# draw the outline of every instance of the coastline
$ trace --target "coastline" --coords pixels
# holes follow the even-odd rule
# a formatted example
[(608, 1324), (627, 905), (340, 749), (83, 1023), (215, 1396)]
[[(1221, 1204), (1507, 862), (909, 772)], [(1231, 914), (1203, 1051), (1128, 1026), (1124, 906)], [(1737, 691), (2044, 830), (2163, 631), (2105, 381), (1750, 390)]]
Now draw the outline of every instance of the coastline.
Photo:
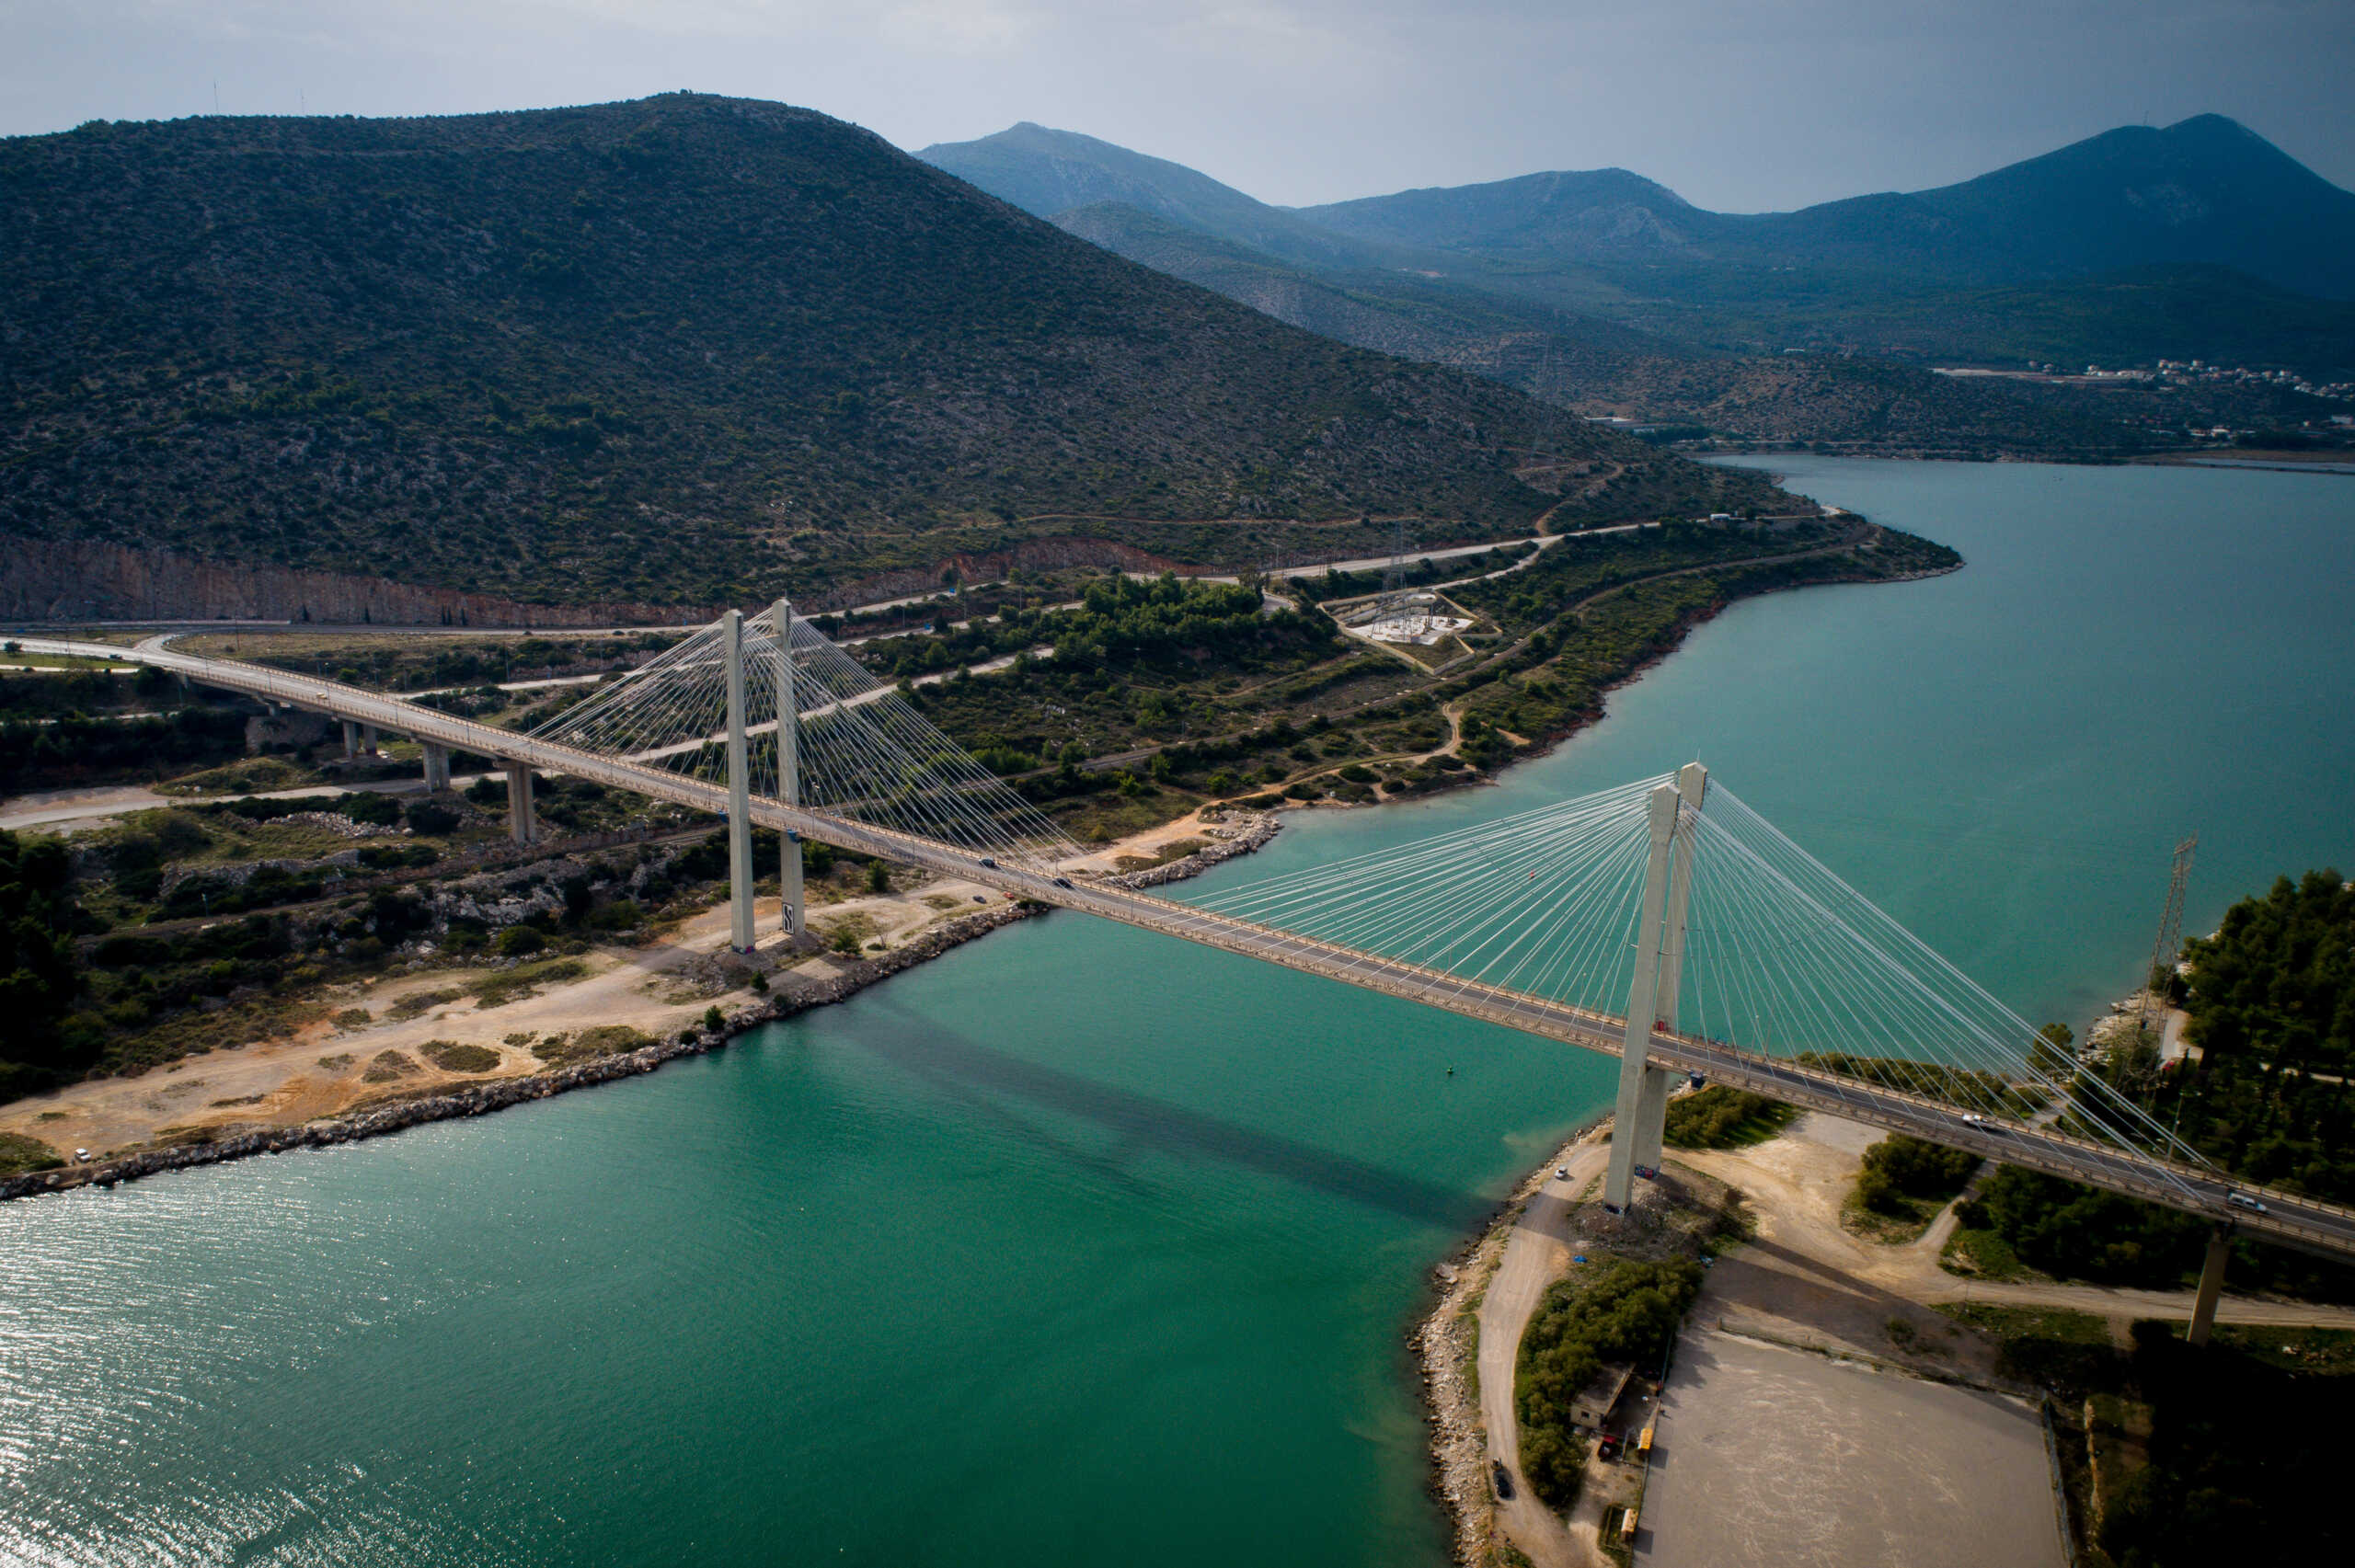
[(1428, 1436), (1427, 1489), (1451, 1519), (1453, 1561), (1466, 1568), (1489, 1562), (1498, 1542), (1498, 1505), (1477, 1368), (1479, 1344), (1477, 1312), (1512, 1231), (1553, 1169), (1566, 1162), (1573, 1150), (1613, 1122), (1608, 1110), (1581, 1122), (1566, 1135), (1559, 1147), (1518, 1181), (1484, 1223), (1430, 1269), (1435, 1298), (1406, 1335), (1418, 1363)]
[[(1048, 913), (1046, 905), (1004, 905), (941, 923), (905, 945), (848, 967), (842, 972), (729, 1017), (720, 1029), (687, 1028), (637, 1049), (535, 1073), (483, 1081), (411, 1098), (384, 1102), (295, 1126), (258, 1129), (213, 1140), (136, 1151), (109, 1159), (0, 1178), (0, 1202), (96, 1186), (105, 1188), (159, 1173), (297, 1150), (322, 1148), (387, 1135), (429, 1123), (479, 1116), (557, 1094), (652, 1072), (668, 1062), (725, 1047), (736, 1035), (844, 1001), (892, 976), (1011, 923)], [(1264, 846), (1281, 830), (1281, 819), (1272, 812), (1237, 839), (1215, 842), (1179, 860), (1105, 879), (1119, 887), (1140, 888), (1186, 879)]]

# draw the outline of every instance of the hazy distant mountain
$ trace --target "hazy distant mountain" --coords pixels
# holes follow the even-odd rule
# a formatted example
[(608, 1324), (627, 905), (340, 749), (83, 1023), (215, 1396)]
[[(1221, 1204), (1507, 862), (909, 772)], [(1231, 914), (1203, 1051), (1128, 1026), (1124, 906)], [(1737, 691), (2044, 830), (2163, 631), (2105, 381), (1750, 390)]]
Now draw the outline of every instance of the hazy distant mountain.
[[(1782, 215), (1713, 213), (1626, 169), (1548, 173), (1294, 210), (1272, 208), (1195, 171), (1085, 136), (1024, 125), (982, 141), (929, 147), (921, 156), (1109, 249), (1314, 330), (1369, 347), (1481, 371), (1584, 409), (1732, 419), (1720, 429), (1818, 439), (1982, 442), (2008, 418), (2015, 450), (2051, 450), (2114, 422), (2109, 403), (2076, 407), (2054, 392), (2005, 399), (1913, 386), (1902, 400), (1924, 422), (1895, 434), (1873, 391), (1828, 399), (1812, 420), (1786, 395), (1734, 396), (1730, 388), (1854, 381), (1878, 390), (1889, 377), (1835, 366), (1807, 378), (1733, 365), (1744, 355), (1873, 353), (1913, 361), (2145, 363), (2161, 357), (2287, 366), (2334, 380), (2355, 373), (2355, 315), (2315, 292), (2355, 292), (2355, 200), (2232, 121), (2210, 115), (2163, 130), (2125, 128), (1949, 188), (1840, 200)], [(2150, 406), (2117, 416), (2143, 428), (2315, 410)]]
[(1265, 203), (1184, 166), (1146, 155), (1085, 135), (1022, 122), (992, 136), (959, 143), (936, 143), (914, 155), (1036, 215), (1051, 218), (1066, 211), (1098, 203), (1120, 203), (1200, 234), (1222, 236), (1283, 260), (1320, 267), (1378, 267), (1397, 262), (1391, 246), (1356, 240)]
[(0, 533), (105, 541), (544, 599), (751, 601), (1029, 540), (1082, 532), (1184, 558), (1264, 558), (1265, 519), (1419, 512), (1440, 532), (1500, 537), (1561, 500), (1515, 475), (1532, 444), (1606, 457), (1618, 477), (1557, 516), (1649, 516), (1768, 493), (1754, 475), (1702, 468), (1487, 381), (1347, 348), (1115, 257), (946, 176), (854, 126), (776, 103), (673, 95), (585, 109), (413, 120), (197, 118), (0, 141)]
[(1721, 214), (1691, 206), (1661, 186), (1620, 170), (1538, 175), (1468, 187), (1425, 189), (1298, 210), (1299, 216), (1361, 240), (1503, 258), (1610, 263), (1646, 259), (1849, 269), (1988, 282), (2064, 278), (2154, 264), (2204, 263), (2234, 267), (2283, 288), (2332, 298), (2355, 297), (2355, 195), (2326, 181), (2257, 134), (2222, 116), (2205, 115), (2163, 129), (2124, 127), (1959, 184), (1913, 193), (1863, 196), (1780, 214)]

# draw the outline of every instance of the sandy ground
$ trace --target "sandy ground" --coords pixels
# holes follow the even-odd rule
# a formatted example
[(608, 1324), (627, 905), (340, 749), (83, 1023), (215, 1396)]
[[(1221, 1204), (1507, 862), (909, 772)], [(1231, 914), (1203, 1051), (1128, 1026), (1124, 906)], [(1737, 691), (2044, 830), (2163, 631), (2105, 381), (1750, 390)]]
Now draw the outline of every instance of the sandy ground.
[[(33, 1136), (66, 1155), (85, 1147), (97, 1156), (150, 1142), (165, 1127), (238, 1128), (298, 1125), (386, 1093), (541, 1071), (545, 1066), (524, 1044), (508, 1045), (510, 1035), (545, 1036), (619, 1024), (659, 1036), (695, 1021), (714, 1003), (726, 1014), (752, 1003), (749, 990), (717, 991), (679, 972), (726, 945), (729, 913), (725, 903), (685, 921), (669, 939), (643, 947), (596, 947), (581, 956), (591, 974), (533, 996), (486, 1009), (468, 996), (396, 1022), (385, 1015), (402, 998), (459, 987), (496, 971), (431, 969), (336, 989), (326, 998), (336, 1010), (364, 1008), (379, 1021), (354, 1029), (316, 1023), (293, 1038), (193, 1056), (137, 1077), (92, 1080), (0, 1107), (0, 1129)], [(864, 915), (894, 948), (929, 925), (979, 909), (996, 896), (977, 885), (941, 878), (890, 896), (861, 897), (811, 909), (811, 926), (821, 932), (846, 915)], [(480, 1074), (454, 1074), (431, 1068), (416, 1050), (432, 1039), (483, 1046), (500, 1053), (499, 1066)], [(421, 1070), (392, 1083), (362, 1081), (372, 1059), (386, 1049), (400, 1051)], [(783, 941), (776, 898), (756, 900), (761, 950), (772, 954)], [(798, 967), (817, 976), (833, 972), (824, 957), (808, 957)]]
[[(430, 969), (335, 989), (324, 998), (335, 1011), (366, 1009), (377, 1021), (354, 1029), (316, 1023), (293, 1038), (206, 1053), (136, 1077), (93, 1080), (0, 1106), (0, 1129), (33, 1136), (69, 1158), (79, 1148), (99, 1156), (152, 1142), (164, 1128), (203, 1127), (220, 1130), (300, 1125), (385, 1094), (541, 1071), (545, 1066), (515, 1035), (538, 1038), (604, 1024), (626, 1024), (659, 1037), (696, 1021), (715, 1003), (727, 1014), (752, 1003), (749, 990), (721, 990), (685, 971), (726, 946), (729, 913), (724, 902), (681, 923), (668, 938), (647, 946), (600, 946), (582, 956), (590, 975), (496, 1007), (483, 1008), (470, 996), (435, 1006), (410, 1019), (390, 1021), (386, 1013), (405, 997), (465, 986), (494, 970)], [(823, 940), (847, 921), (857, 922), (865, 953), (902, 946), (930, 926), (1002, 902), (1002, 896), (977, 883), (936, 876), (890, 892), (810, 903), (811, 933)], [(1108, 869), (1122, 855), (1155, 856), (1178, 839), (1211, 837), (1196, 815), (1108, 844), (1075, 865)], [(485, 1047), (500, 1053), (499, 1066), (479, 1075), (442, 1072), (417, 1055), (417, 1047), (435, 1039)], [(371, 1059), (388, 1048), (408, 1057), (420, 1070), (396, 1082), (365, 1082)], [(779, 958), (778, 899), (756, 900), (760, 951)], [(838, 973), (833, 959), (817, 954), (786, 966), (820, 979)], [(81, 792), (81, 801), (54, 803), (65, 811), (94, 804), (88, 796), (125, 792)]]
[[(1750, 1149), (1731, 1151), (1681, 1151), (1671, 1158), (1748, 1193), (1759, 1220), (1759, 1240), (1717, 1263), (1697, 1314), (1716, 1305), (1728, 1328), (1921, 1365), (1926, 1369), (1975, 1373), (1985, 1353), (1930, 1308), (1945, 1302), (2067, 1307), (2104, 1317), (2121, 1329), (2136, 1318), (2189, 1318), (2190, 1291), (2129, 1290), (2049, 1282), (1992, 1283), (1951, 1275), (1937, 1261), (1956, 1224), (1951, 1205), (1918, 1241), (1892, 1247), (1863, 1240), (1840, 1226), (1839, 1209), (1855, 1179), (1863, 1150), (1880, 1136), (1875, 1130), (1814, 1113), (1799, 1117), (1782, 1137)], [(2221, 1322), (2355, 1328), (2355, 1309), (2227, 1295), (2219, 1309)], [(1890, 1342), (1888, 1324), (1898, 1316), (1913, 1323), (1933, 1353), (1911, 1356)]]
[(2040, 1420), (2024, 1400), (1924, 1380), (1706, 1330), (1685, 1334), (1662, 1400), (1651, 1474), (1634, 1547), (1637, 1562), (1665, 1568), (1840, 1568), (1868, 1563), (1902, 1568), (2056, 1568), (2067, 1562)]

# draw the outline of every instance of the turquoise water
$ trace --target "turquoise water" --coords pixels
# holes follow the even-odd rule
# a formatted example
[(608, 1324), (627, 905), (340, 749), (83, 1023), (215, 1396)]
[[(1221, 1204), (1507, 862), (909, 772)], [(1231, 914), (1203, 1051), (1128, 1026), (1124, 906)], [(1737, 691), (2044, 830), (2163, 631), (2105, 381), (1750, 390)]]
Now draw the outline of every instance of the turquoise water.
[[(639, 1081), (382, 1140), (0, 1208), (0, 1561), (32, 1563), (1050, 1562), (1440, 1564), (1445, 1531), (1422, 1493), (1422, 1427), (1402, 1339), (1433, 1262), (1561, 1132), (1603, 1103), (1612, 1063), (1141, 933), (1058, 915), (1003, 932), (853, 1001)], [(1776, 464), (1797, 487), (1957, 544), (1970, 569), (1913, 586), (1814, 589), (1737, 606), (1614, 703), (1603, 726), (1494, 789), (1386, 812), (1312, 817), (1225, 880), (1395, 841), (1704, 757), (1723, 781), (2027, 1014), (2078, 1023), (2131, 982), (2147, 953), (2175, 839), (2200, 832), (2190, 924), (2283, 869), (2355, 861), (2355, 480), (2263, 473), (1798, 462)]]

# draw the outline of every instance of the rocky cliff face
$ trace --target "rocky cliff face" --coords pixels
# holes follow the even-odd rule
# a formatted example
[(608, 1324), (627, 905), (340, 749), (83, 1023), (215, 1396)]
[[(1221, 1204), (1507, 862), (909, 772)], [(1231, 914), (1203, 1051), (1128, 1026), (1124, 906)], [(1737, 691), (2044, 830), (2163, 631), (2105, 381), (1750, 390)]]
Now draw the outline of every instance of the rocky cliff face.
[(603, 602), (560, 605), (532, 604), (479, 593), (406, 585), (385, 578), (277, 567), (207, 561), (171, 552), (86, 541), (0, 537), (0, 618), (14, 622), (193, 620), (251, 620), (345, 624), (550, 628), (706, 621), (718, 613), (713, 608)]

